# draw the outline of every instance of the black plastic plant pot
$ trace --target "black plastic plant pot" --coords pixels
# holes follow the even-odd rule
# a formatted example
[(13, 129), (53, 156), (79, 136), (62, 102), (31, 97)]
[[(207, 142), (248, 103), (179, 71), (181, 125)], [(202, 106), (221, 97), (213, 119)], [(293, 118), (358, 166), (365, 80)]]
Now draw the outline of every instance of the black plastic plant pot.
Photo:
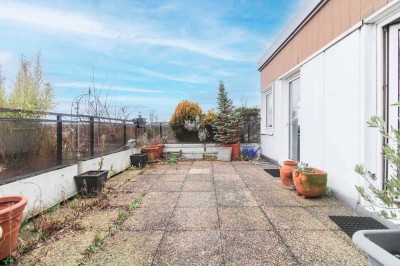
[(83, 196), (95, 196), (101, 193), (104, 187), (108, 174), (108, 170), (101, 171), (97, 170), (95, 171), (88, 171), (74, 177), (78, 189), (78, 193)]
[(139, 154), (134, 154), (130, 156), (131, 165), (135, 167), (142, 168), (146, 166), (148, 159), (148, 154), (146, 153), (143, 153)]

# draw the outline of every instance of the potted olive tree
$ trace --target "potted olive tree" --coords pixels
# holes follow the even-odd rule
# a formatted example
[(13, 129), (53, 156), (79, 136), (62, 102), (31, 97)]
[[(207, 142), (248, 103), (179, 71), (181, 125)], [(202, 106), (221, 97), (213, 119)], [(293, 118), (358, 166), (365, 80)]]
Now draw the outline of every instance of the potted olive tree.
[[(373, 116), (368, 123), (368, 126), (377, 129), (385, 141), (382, 150), (382, 154), (389, 166), (393, 171), (386, 179), (383, 183), (383, 186), (378, 186), (373, 182), (377, 180), (377, 176), (373, 173), (365, 168), (362, 164), (356, 165), (355, 171), (363, 177), (368, 183), (367, 189), (363, 186), (355, 186), (358, 192), (366, 202), (369, 202), (373, 210), (382, 218), (394, 220), (398, 220), (400, 212), (400, 177), (399, 173), (400, 169), (400, 129), (392, 127), (389, 133), (385, 125), (385, 121), (379, 117)], [(353, 241), (368, 254), (370, 261), (372, 265), (400, 265), (400, 230), (396, 229), (385, 229), (383, 230), (363, 230), (356, 232), (353, 236)], [(395, 104), (397, 109), (399, 104)]]
[(218, 112), (215, 119), (213, 126), (215, 130), (214, 140), (220, 143), (224, 147), (232, 147), (232, 159), (238, 159), (240, 156), (240, 127), (242, 123), (241, 121), (239, 112), (235, 112), (232, 100), (228, 98), (228, 95), (224, 85), (223, 81), (220, 81), (219, 87), (219, 91), (217, 101), (217, 106)]

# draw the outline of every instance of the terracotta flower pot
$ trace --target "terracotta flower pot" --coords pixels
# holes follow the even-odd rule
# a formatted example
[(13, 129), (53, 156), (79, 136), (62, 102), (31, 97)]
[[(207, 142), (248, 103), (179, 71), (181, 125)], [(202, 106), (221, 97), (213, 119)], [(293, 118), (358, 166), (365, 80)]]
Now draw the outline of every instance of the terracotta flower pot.
[(2, 235), (0, 238), (0, 260), (6, 258), (16, 252), (18, 235), (21, 221), (23, 217), (23, 211), (27, 203), (27, 198), (23, 196), (9, 196), (0, 198), (0, 225), (2, 229)]
[(163, 157), (164, 144), (157, 144), (158, 150), (158, 157), (161, 158)]
[(154, 145), (155, 146), (148, 146), (143, 149), (148, 155), (148, 161), (153, 161), (158, 159), (159, 158), (158, 153), (159, 148), (158, 147)]
[(298, 173), (293, 169), (293, 179), (295, 187), (297, 191), (297, 195), (302, 196), (304, 198), (308, 198), (317, 197), (321, 195), (325, 192), (327, 183), (327, 174), (325, 171), (315, 168), (310, 168), (315, 172), (311, 173), (302, 172)]
[(240, 142), (238, 142), (233, 144), (229, 144), (221, 143), (222, 148), (223, 147), (232, 147), (232, 151), (231, 158), (234, 159), (239, 159), (240, 157)]
[(298, 165), (298, 162), (291, 160), (286, 160), (285, 162), (284, 160), (284, 164), (280, 169), (280, 176), (281, 182), (283, 187), (287, 189), (294, 190), (295, 188), (293, 182), (292, 174), (293, 170), (293, 167)]

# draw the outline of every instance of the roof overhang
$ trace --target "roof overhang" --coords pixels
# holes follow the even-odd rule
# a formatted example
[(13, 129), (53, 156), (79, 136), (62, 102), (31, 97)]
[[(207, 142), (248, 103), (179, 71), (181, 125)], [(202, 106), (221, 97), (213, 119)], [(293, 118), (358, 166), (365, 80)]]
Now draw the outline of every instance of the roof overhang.
[(261, 71), (269, 62), (286, 44), (297, 32), (305, 23), (327, 0), (304, 0), (303, 4), (300, 7), (294, 16), (288, 24), (263, 55), (258, 62), (258, 70)]

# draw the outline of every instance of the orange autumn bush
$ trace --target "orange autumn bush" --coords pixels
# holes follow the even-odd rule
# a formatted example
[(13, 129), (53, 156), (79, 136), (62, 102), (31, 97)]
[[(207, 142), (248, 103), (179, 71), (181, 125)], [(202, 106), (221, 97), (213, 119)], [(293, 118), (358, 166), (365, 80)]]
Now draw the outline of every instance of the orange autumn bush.
[(183, 100), (176, 106), (175, 111), (173, 115), (170, 120), (170, 125), (184, 125), (186, 120), (187, 121), (195, 121), (197, 117), (201, 118), (202, 116), (202, 110), (200, 106), (195, 102), (191, 102), (187, 100)]

